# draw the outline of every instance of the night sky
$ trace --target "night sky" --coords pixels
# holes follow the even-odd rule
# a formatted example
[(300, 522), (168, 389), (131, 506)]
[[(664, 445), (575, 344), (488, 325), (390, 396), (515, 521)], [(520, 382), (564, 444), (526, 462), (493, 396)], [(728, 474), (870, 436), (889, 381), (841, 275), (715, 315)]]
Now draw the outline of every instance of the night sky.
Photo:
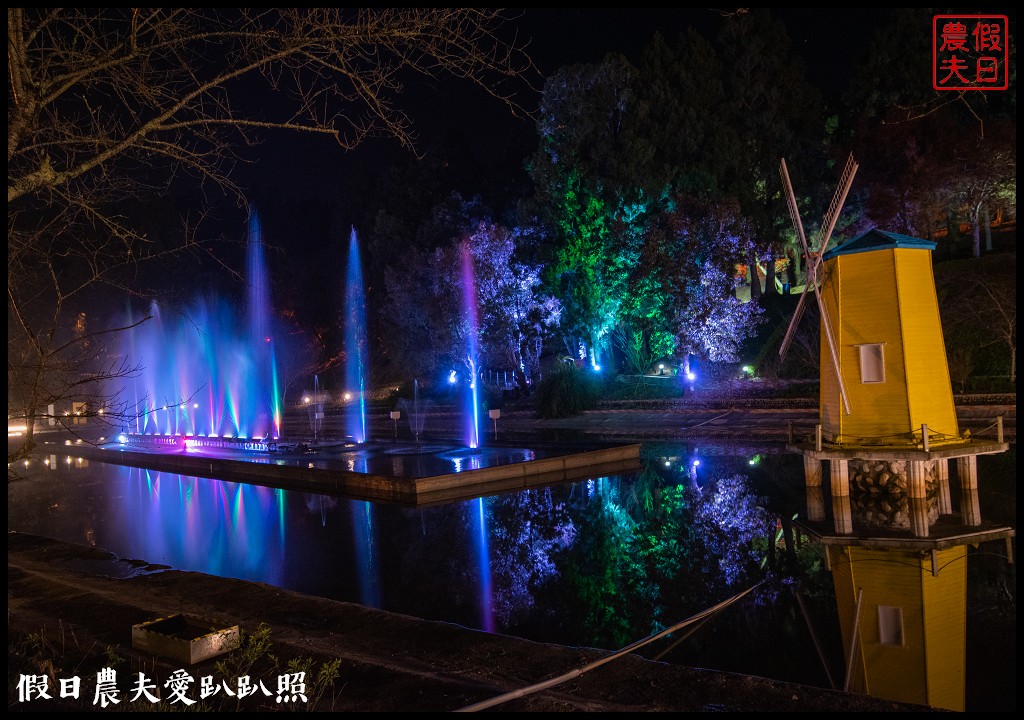
[[(533, 82), (539, 92), (524, 91), (519, 97), (525, 107), (536, 108), (544, 78), (566, 65), (598, 62), (609, 52), (619, 52), (635, 63), (656, 32), (671, 42), (690, 26), (713, 41), (722, 23), (722, 15), (732, 10), (690, 9), (557, 8), (553, 9), (511, 9), (509, 14), (518, 18), (510, 21), (504, 30), (529, 43), (528, 51), (539, 71)], [(399, 102), (414, 122), (420, 152), (446, 163), (466, 163), (468, 174), (486, 163), (494, 173), (521, 173), (523, 161), (536, 144), (536, 128), (531, 118), (513, 116), (503, 104), (465, 81), (426, 82), (412, 82)], [(326, 139), (278, 135), (270, 137), (252, 156), (255, 164), (242, 170), (243, 181), (259, 196), (339, 197), (351, 184), (362, 185), (387, 171), (391, 164), (409, 162), (409, 153), (390, 139), (371, 140), (347, 154)], [(885, 9), (838, 8), (823, 10), (776, 8), (771, 12), (788, 26), (792, 50), (803, 60), (809, 81), (834, 102), (846, 88), (852, 67), (866, 55), (873, 31), (889, 18)]]

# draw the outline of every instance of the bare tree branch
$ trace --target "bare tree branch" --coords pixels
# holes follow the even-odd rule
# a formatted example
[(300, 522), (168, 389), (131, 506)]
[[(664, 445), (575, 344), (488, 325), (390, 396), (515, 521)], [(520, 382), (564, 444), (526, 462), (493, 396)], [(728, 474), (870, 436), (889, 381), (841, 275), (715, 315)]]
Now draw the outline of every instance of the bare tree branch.
[(100, 287), (140, 295), (128, 272), (140, 264), (205, 249), (197, 242), (191, 218), (183, 219), (183, 232), (174, 242), (150, 237), (138, 212), (128, 211), (164, 194), (180, 177), (225, 192), (244, 207), (247, 200), (231, 171), (244, 159), (240, 151), (261, 141), (270, 132), (317, 134), (330, 138), (343, 149), (353, 149), (369, 137), (389, 137), (415, 152), (416, 138), (410, 117), (398, 106), (407, 83), (418, 78), (455, 78), (475, 85), (517, 114), (528, 114), (518, 94), (530, 90), (537, 71), (521, 46), (506, 39), (507, 12), (500, 8), (8, 8), (8, 343), (9, 411), (26, 418), (28, 429), (22, 452), (32, 451), (34, 423), (54, 400), (89, 397), (87, 408), (114, 404), (87, 389), (138, 371), (102, 345), (128, 325), (83, 331), (83, 302)]

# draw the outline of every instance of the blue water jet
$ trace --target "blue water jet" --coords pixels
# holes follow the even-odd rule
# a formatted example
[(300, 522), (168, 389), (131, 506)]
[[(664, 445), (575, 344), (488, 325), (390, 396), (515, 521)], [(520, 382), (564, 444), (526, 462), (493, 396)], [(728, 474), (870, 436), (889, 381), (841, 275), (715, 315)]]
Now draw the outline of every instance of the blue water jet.
[(360, 254), (356, 231), (353, 226), (350, 234), (345, 291), (345, 381), (345, 404), (346, 432), (358, 443), (364, 443), (367, 439), (366, 419), (367, 355), (367, 337), (365, 301)]

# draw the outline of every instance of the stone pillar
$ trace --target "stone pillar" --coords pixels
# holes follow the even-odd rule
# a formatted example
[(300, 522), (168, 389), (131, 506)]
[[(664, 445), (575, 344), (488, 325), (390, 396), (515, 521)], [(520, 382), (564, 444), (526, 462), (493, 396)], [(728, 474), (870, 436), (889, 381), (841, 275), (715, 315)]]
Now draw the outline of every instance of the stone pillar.
[(939, 515), (947, 515), (952, 513), (952, 508), (950, 491), (949, 486), (949, 474), (948, 459), (941, 458), (934, 461), (935, 478), (938, 490), (937, 500)]
[(834, 459), (829, 461), (830, 471), (830, 484), (833, 503), (833, 511), (834, 529), (837, 534), (853, 534), (852, 511), (850, 497), (849, 470), (848, 461), (844, 459)]
[(928, 463), (924, 461), (908, 461), (908, 509), (912, 534), (916, 537), (928, 537), (929, 531), (927, 504), (927, 469)]

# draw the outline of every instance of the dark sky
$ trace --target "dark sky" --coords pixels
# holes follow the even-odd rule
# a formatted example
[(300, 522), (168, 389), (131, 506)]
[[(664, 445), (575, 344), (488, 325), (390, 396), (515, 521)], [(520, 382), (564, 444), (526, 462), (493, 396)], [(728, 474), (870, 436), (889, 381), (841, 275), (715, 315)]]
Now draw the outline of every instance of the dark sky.
[[(709, 39), (715, 38), (726, 10), (706, 8), (691, 9), (557, 8), (549, 9), (512, 9), (509, 13), (518, 16), (506, 29), (515, 28), (544, 77), (566, 64), (600, 61), (607, 52), (621, 52), (632, 61), (638, 61), (643, 48), (658, 31), (671, 42), (691, 25)], [(847, 8), (819, 9), (773, 8), (772, 13), (787, 24), (793, 49), (805, 61), (809, 80), (824, 92), (841, 93), (852, 65), (863, 56), (874, 29), (886, 21), (886, 10)], [(531, 121), (514, 119), (497, 100), (465, 82), (411, 89), (402, 108), (408, 109), (423, 145), (444, 133), (457, 133), (498, 150), (507, 145), (512, 135), (533, 140), (534, 129)], [(276, 141), (264, 146), (262, 154), (275, 176), (302, 182), (344, 171), (347, 156), (321, 142), (276, 145)], [(536, 97), (524, 96), (525, 103), (536, 106)], [(368, 150), (376, 152), (383, 143), (370, 143)]]
[[(556, 8), (552, 9), (510, 9), (509, 14), (516, 17), (505, 29), (517, 32), (540, 71), (536, 86), (564, 65), (599, 62), (608, 52), (620, 52), (636, 63), (643, 49), (658, 31), (671, 43), (691, 25), (709, 40), (715, 40), (727, 11), (708, 8), (688, 9)], [(537, 140), (532, 120), (513, 117), (501, 102), (463, 80), (436, 84), (411, 85), (399, 102), (415, 124), (420, 149), (442, 162), (467, 163), (476, 171), (515, 173)], [(258, 149), (258, 162), (246, 171), (246, 181), (257, 195), (277, 197), (289, 194), (339, 196), (347, 185), (363, 187), (380, 179), (392, 165), (410, 160), (407, 153), (391, 140), (375, 140), (347, 153), (323, 138), (277, 137), (272, 138)], [(821, 90), (836, 97), (845, 89), (850, 69), (865, 53), (874, 31), (887, 20), (887, 10), (848, 8), (810, 10), (778, 7), (771, 13), (786, 24), (794, 51), (804, 60), (809, 80)], [(539, 95), (523, 94), (523, 103), (535, 108)], [(451, 153), (451, 157), (437, 158), (440, 153)]]

